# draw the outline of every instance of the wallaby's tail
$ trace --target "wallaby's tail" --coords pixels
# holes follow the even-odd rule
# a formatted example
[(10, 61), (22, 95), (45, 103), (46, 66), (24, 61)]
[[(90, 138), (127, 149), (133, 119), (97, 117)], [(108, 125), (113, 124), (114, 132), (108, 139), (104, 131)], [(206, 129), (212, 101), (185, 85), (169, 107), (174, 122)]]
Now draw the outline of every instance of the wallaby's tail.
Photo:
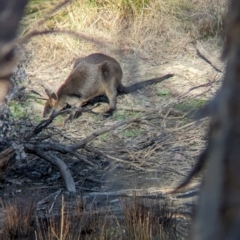
[(122, 85), (118, 87), (118, 93), (121, 94), (126, 94), (130, 93), (147, 86), (153, 84), (161, 82), (169, 78), (174, 76), (174, 74), (168, 74), (164, 76), (159, 78), (155, 78), (148, 80), (147, 80), (140, 82), (135, 83), (129, 86), (124, 86)]

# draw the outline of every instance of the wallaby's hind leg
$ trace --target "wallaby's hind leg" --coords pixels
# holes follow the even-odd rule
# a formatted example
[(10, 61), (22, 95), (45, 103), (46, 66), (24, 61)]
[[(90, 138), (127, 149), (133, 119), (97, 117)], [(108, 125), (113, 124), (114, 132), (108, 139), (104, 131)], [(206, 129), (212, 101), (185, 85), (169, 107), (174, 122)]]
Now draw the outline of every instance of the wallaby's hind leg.
[(112, 116), (113, 113), (116, 109), (117, 96), (117, 92), (115, 88), (114, 90), (108, 90), (106, 91), (106, 95), (109, 101), (109, 106), (106, 110), (104, 115), (108, 116)]

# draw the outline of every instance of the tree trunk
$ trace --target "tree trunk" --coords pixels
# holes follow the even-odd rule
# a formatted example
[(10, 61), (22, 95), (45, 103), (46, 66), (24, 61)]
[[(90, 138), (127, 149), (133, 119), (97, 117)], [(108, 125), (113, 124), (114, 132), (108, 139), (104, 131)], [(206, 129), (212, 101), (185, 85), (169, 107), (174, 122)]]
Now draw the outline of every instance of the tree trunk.
[(206, 156), (207, 170), (204, 176), (199, 202), (191, 232), (190, 239), (199, 240), (205, 240), (240, 239), (240, 0), (232, 0), (229, 7), (227, 31), (226, 34), (226, 42), (224, 48), (223, 55), (227, 60), (226, 71), (220, 92), (217, 101), (217, 106), (215, 111), (212, 116), (209, 133), (208, 150)]

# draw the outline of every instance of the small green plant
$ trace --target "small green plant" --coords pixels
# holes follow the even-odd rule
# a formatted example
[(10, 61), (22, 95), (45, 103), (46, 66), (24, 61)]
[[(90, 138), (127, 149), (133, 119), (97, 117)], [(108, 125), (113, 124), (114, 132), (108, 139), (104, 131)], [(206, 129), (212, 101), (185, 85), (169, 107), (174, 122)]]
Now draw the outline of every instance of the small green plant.
[(40, 103), (38, 104), (44, 105), (46, 101), (46, 100), (43, 99), (38, 97), (35, 92), (31, 92), (31, 91), (27, 93), (27, 100), (33, 102)]
[(113, 116), (114, 118), (114, 120), (121, 121), (126, 120), (128, 117), (125, 111), (121, 112), (123, 111), (119, 112), (121, 111), (115, 111)]
[(58, 115), (55, 119), (55, 123), (59, 125), (63, 124), (66, 119), (65, 118), (63, 115)]
[(39, 98), (35, 99), (36, 103), (41, 104), (39, 105), (44, 105), (45, 103), (46, 102), (42, 99), (37, 99)]
[(104, 140), (108, 139), (109, 135), (109, 133), (104, 133), (106, 134), (101, 134), (99, 137), (99, 139)]
[(140, 135), (142, 131), (140, 130), (142, 129), (125, 129), (127, 130), (123, 131), (123, 135), (126, 137), (136, 137)]
[(26, 109), (28, 105), (26, 102), (23, 104), (16, 101), (12, 101), (11, 103), (10, 101), (9, 107), (11, 114), (11, 115), (14, 119), (19, 120), (25, 117), (29, 116), (29, 115), (26, 110)]
[(170, 90), (166, 88), (162, 88), (157, 90), (157, 95), (160, 96), (169, 96), (170, 94)]
[(38, 115), (33, 115), (32, 118), (33, 122), (37, 124), (38, 123), (42, 121), (42, 117)]
[(115, 111), (113, 116), (114, 120), (121, 121), (122, 121), (126, 120), (130, 118), (134, 118), (138, 116), (139, 114), (138, 112), (132, 111)]

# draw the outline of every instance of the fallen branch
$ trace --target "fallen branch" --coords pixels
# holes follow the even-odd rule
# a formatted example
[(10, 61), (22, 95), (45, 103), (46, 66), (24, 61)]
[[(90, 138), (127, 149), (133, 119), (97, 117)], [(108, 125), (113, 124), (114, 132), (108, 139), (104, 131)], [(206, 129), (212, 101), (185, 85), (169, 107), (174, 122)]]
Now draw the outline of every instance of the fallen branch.
[[(163, 116), (165, 113), (165, 118), (169, 116), (170, 115), (181, 115), (182, 117), (182, 112), (178, 110), (168, 107), (163, 107), (160, 111), (157, 107), (156, 109), (151, 108), (131, 107), (120, 105), (118, 105), (118, 110), (133, 111), (138, 112), (142, 112), (146, 114), (158, 113), (161, 112)], [(190, 89), (189, 91), (193, 90), (194, 89)], [(162, 117), (161, 115), (157, 117)]]
[[(212, 81), (210, 80), (207, 81), (209, 82), (202, 84), (192, 87), (185, 92), (185, 93), (180, 96), (181, 97), (188, 95), (190, 92), (196, 89), (206, 87), (211, 87), (215, 82), (217, 78), (216, 79), (216, 75)], [(201, 94), (202, 96), (202, 93)]]
[[(168, 195), (170, 195), (173, 191), (173, 189), (161, 188), (149, 187), (151, 188), (141, 189), (126, 189), (117, 191), (107, 192), (93, 192), (88, 194), (88, 197), (106, 196), (109, 197), (130, 197), (134, 196), (139, 197), (151, 197), (153, 196), (158, 197), (164, 199), (171, 196)], [(176, 195), (177, 196), (172, 196), (170, 197), (173, 198), (185, 198), (192, 197), (191, 194), (196, 194), (197, 191), (199, 191), (199, 183), (195, 183), (191, 185), (191, 189), (186, 192), (181, 193)]]
[[(138, 122), (142, 119), (138, 118), (134, 119), (128, 120), (117, 123), (109, 127), (106, 127), (102, 129), (98, 130), (94, 132), (84, 139), (68, 147), (60, 144), (54, 144), (50, 143), (42, 144), (32, 144), (26, 143), (24, 146), (26, 151), (34, 154), (44, 159), (54, 165), (58, 168), (65, 183), (66, 189), (70, 192), (76, 192), (75, 184), (71, 175), (65, 163), (54, 155), (45, 152), (47, 151), (57, 151), (63, 153), (69, 153), (75, 156), (80, 160), (80, 155), (75, 151), (84, 146), (92, 140), (101, 135), (117, 128), (124, 125), (129, 124), (133, 122)], [(55, 113), (48, 119), (40, 123), (35, 129), (31, 135), (26, 138), (29, 139), (37, 134), (43, 130), (47, 126), (51, 123), (56, 116), (62, 113), (62, 111)], [(85, 159), (81, 159), (91, 166), (95, 165)]]
[(120, 105), (118, 105), (117, 109), (120, 110), (130, 111), (137, 112), (146, 112), (146, 113), (154, 111), (154, 109), (152, 108), (148, 109), (150, 108), (135, 107), (131, 107)]
[(68, 147), (74, 151), (80, 148), (85, 146), (88, 143), (97, 137), (103, 134), (107, 133), (120, 127), (124, 125), (127, 125), (134, 122), (137, 123), (138, 123), (144, 120), (150, 120), (155, 118), (160, 117), (160, 114), (153, 116), (149, 116), (150, 114), (155, 113), (156, 113), (156, 110), (150, 112), (146, 115), (142, 117), (136, 118), (119, 122), (109, 127), (105, 127), (101, 129), (97, 130), (82, 140)]
[(49, 153), (47, 154), (43, 149), (38, 146), (36, 146), (29, 144), (25, 144), (25, 148), (28, 152), (36, 155), (44, 159), (52, 164), (58, 168), (63, 179), (64, 180), (67, 191), (74, 193), (76, 192), (76, 189), (75, 184), (67, 166), (66, 165), (63, 161), (54, 155), (53, 155)]
[(127, 125), (134, 122), (139, 122), (142, 120), (139, 118), (136, 118), (132, 119), (119, 122), (109, 127), (105, 127), (101, 129), (97, 130), (88, 136), (84, 139), (70, 146), (71, 151), (72, 150), (76, 150), (84, 146), (91, 141), (97, 137), (101, 135), (111, 131), (124, 125)]
[(147, 189), (128, 189), (116, 191), (108, 192), (94, 192), (89, 194), (88, 197), (106, 196), (109, 197), (130, 197), (134, 196), (139, 197), (150, 197), (154, 195), (156, 197), (158, 197), (164, 199), (168, 197), (163, 193), (162, 194), (162, 189), (150, 188)]
[[(40, 148), (44, 151), (55, 151), (59, 152), (63, 154), (67, 154), (68, 153), (78, 158), (78, 159), (83, 161), (88, 165), (93, 166), (91, 167), (95, 166), (94, 164), (89, 161), (85, 160), (87, 159), (82, 159), (80, 155), (76, 150), (72, 150), (72, 149), (64, 145), (57, 143), (59, 144), (49, 143), (45, 143), (41, 144), (37, 144), (33, 147)], [(27, 149), (29, 145), (27, 144), (25, 144), (25, 145)]]
[(87, 151), (92, 152), (96, 154), (101, 155), (109, 159), (117, 162), (121, 162), (127, 164), (128, 164), (136, 168), (137, 169), (141, 170), (145, 170), (145, 168), (141, 167), (134, 163), (135, 162), (125, 160), (115, 157), (112, 156), (108, 154), (104, 153), (104, 152), (94, 148), (87, 146), (82, 147)]

